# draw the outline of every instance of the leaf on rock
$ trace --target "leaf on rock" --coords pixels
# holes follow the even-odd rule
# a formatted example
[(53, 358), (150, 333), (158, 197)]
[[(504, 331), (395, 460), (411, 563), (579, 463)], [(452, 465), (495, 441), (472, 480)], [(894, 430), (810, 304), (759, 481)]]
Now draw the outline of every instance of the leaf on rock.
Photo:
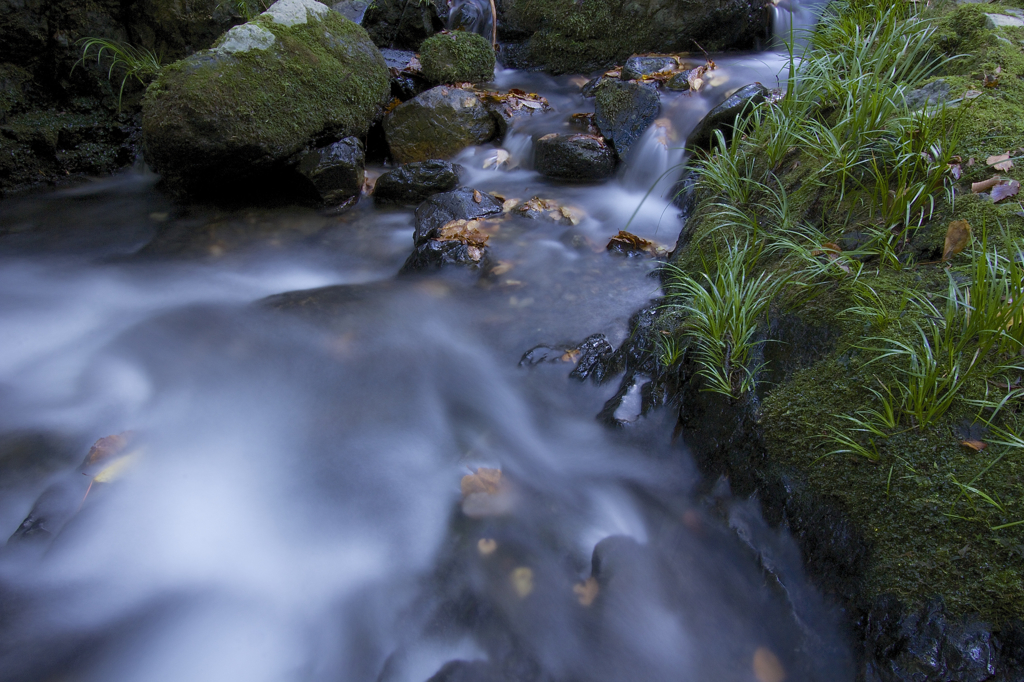
[(591, 606), (598, 595), (600, 590), (597, 580), (591, 575), (584, 583), (573, 585), (573, 592), (577, 595), (580, 605), (587, 607)]
[(135, 431), (126, 431), (98, 439), (88, 452), (82, 466), (88, 468), (106, 463), (123, 453), (135, 435)]
[(1016, 180), (1012, 180), (1000, 183), (992, 189), (991, 196), (993, 203), (998, 203), (1006, 199), (1017, 195), (1019, 190), (1020, 183)]
[(490, 495), (496, 495), (501, 488), (502, 478), (502, 473), (500, 469), (486, 468), (482, 467), (477, 469), (475, 473), (467, 475), (462, 477), (460, 486), (462, 494), (464, 498), (475, 493), (484, 493)]
[(945, 238), (942, 261), (947, 261), (954, 256), (962, 252), (970, 242), (971, 238), (971, 227), (967, 221), (961, 220), (956, 220), (949, 224)]
[(574, 207), (566, 206), (561, 206), (559, 210), (562, 216), (568, 220), (573, 226), (577, 225), (582, 221), (585, 216), (582, 210)]
[(657, 245), (650, 241), (637, 236), (624, 230), (620, 230), (617, 235), (613, 236), (609, 241), (605, 250), (626, 254), (647, 253), (653, 256), (657, 254)]
[(480, 229), (481, 221), (477, 220), (456, 220), (446, 223), (439, 231), (436, 240), (445, 241), (458, 241), (469, 246), (481, 248), (487, 245), (489, 235)]
[[(493, 166), (497, 169), (509, 166), (510, 153), (506, 150), (499, 148), (488, 154), (483, 163), (483, 168), (486, 169)], [(474, 199), (477, 197), (474, 194)]]

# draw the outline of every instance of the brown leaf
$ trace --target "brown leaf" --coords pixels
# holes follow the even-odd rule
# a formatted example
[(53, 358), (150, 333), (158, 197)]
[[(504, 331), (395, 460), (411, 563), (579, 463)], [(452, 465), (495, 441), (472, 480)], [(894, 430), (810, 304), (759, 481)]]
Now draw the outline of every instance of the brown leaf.
[(490, 274), (494, 276), (499, 276), (505, 274), (513, 269), (514, 267), (513, 263), (506, 261), (498, 261), (497, 265), (490, 269)]
[(967, 246), (970, 242), (971, 236), (971, 228), (968, 222), (963, 220), (957, 220), (950, 223), (946, 232), (942, 261), (947, 261), (955, 255), (961, 253)]
[(1002, 180), (1001, 176), (997, 175), (985, 180), (971, 184), (972, 193), (983, 193), (993, 188)]
[(1011, 181), (1001, 183), (992, 189), (991, 195), (993, 203), (998, 203), (1006, 199), (1017, 195), (1020, 184), (1017, 180), (1009, 180)]
[(108, 462), (112, 459), (122, 454), (135, 434), (133, 431), (125, 431), (118, 434), (112, 435), (98, 439), (89, 451), (83, 463), (83, 467), (93, 467), (100, 464), (104, 464)]
[(783, 682), (787, 679), (787, 675), (782, 664), (776, 655), (766, 647), (762, 646), (757, 648), (754, 653), (752, 665), (755, 678), (759, 682)]
[(960, 444), (971, 449), (975, 451), (980, 451), (986, 448), (987, 444), (981, 441), (977, 440), (963, 440)]
[(1011, 170), (1014, 166), (1009, 153), (1003, 153), (1005, 154), (989, 156), (986, 160), (986, 164), (997, 170), (1005, 172)]
[(477, 220), (454, 220), (444, 225), (439, 231), (436, 239), (442, 241), (458, 241), (468, 246), (477, 247), (485, 247), (490, 236), (480, 229), (481, 221)]
[(462, 477), (460, 486), (462, 494), (464, 498), (475, 493), (485, 493), (489, 495), (496, 495), (501, 488), (502, 480), (502, 473), (500, 469), (494, 469), (481, 467), (477, 469), (475, 473), (467, 475)]
[(473, 192), (473, 199), (475, 203), (481, 203), (482, 201), (482, 195), (479, 191), (474, 189)]
[(531, 569), (527, 567), (517, 567), (510, 575), (510, 581), (517, 595), (522, 599), (527, 597), (534, 590), (533, 577), (533, 573)]
[(951, 174), (955, 180), (959, 180), (962, 176), (962, 168), (960, 163), (949, 164), (949, 170)]
[(651, 254), (656, 253), (657, 249), (656, 245), (650, 241), (637, 236), (624, 230), (620, 230), (617, 235), (611, 238), (606, 247), (607, 250), (625, 254), (645, 252)]
[(477, 547), (480, 554), (484, 556), (487, 556), (493, 553), (497, 548), (497, 543), (494, 539), (488, 538), (482, 538), (478, 540)]
[(573, 585), (573, 591), (578, 597), (579, 604), (585, 607), (589, 607), (594, 601), (598, 595), (600, 590), (597, 580), (591, 575), (584, 583)]

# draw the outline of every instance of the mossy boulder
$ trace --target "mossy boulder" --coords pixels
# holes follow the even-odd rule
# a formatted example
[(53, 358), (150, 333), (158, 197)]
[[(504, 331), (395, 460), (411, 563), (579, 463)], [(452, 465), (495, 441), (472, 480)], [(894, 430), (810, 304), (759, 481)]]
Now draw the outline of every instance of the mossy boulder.
[(660, 98), (655, 88), (644, 83), (609, 80), (600, 84), (595, 90), (595, 123), (605, 139), (609, 140), (619, 157), (624, 159), (632, 146), (657, 117), (660, 110)]
[(424, 41), (420, 48), (420, 59), (423, 74), (434, 83), (486, 82), (492, 79), (494, 75), (495, 58), (493, 48), (487, 39), (477, 34), (460, 31), (438, 34)]
[(711, 52), (738, 47), (752, 47), (767, 35), (768, 17), (764, 2), (753, 0), (506, 0), (501, 3), (500, 34), (531, 34), (524, 48), (525, 60), (557, 73), (583, 72), (614, 63), (622, 63), (632, 54), (651, 52), (674, 52), (695, 50), (695, 42)]
[(384, 119), (384, 129), (392, 156), (401, 164), (432, 159), (447, 159), (468, 146), (484, 143), (494, 138), (497, 133), (497, 124), (494, 117), (475, 94), (456, 88), (439, 86), (422, 93), (413, 99), (398, 106)]
[(389, 75), (383, 58), (362, 28), (315, 0), (280, 0), (253, 21), (231, 29), (212, 47), (167, 67), (149, 88), (143, 103), (143, 133), (147, 160), (170, 184), (184, 189), (222, 184), (229, 178), (236, 180), (275, 169), (304, 148), (348, 137), (363, 137), (389, 94)]

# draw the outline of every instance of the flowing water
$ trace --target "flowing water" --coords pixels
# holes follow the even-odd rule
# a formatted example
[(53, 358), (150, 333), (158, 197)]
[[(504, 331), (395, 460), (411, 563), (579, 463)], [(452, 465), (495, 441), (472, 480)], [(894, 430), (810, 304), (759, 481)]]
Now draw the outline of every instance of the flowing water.
[[(46, 523), (0, 550), (0, 670), (3, 681), (308, 681), (424, 682), (452, 659), (478, 662), (447, 673), (450, 680), (852, 680), (852, 664), (834, 615), (805, 581), (793, 540), (761, 522), (755, 501), (732, 500), (724, 483), (701, 501), (692, 495), (698, 477), (682, 443), (671, 442), (673, 415), (658, 410), (615, 432), (593, 418), (617, 388), (569, 380), (570, 361), (518, 367), (522, 352), (538, 344), (565, 345), (599, 331), (621, 342), (631, 314), (660, 293), (651, 260), (610, 256), (602, 246), (626, 224), (655, 178), (684, 159), (680, 139), (728, 90), (756, 79), (774, 86), (786, 63), (778, 53), (716, 58), (719, 68), (700, 97), (664, 93), (662, 118), (635, 147), (617, 178), (597, 186), (554, 185), (529, 169), (531, 139), (566, 128), (567, 115), (593, 107), (578, 94), (580, 80), (500, 70), (497, 84), (543, 94), (554, 109), (526, 120), (504, 140), (512, 168), (483, 168), (493, 145), (464, 151), (465, 185), (510, 197), (552, 199), (577, 211), (579, 225), (514, 217), (502, 223), (489, 242), (505, 272), (481, 284), (456, 271), (411, 279), (394, 276), (412, 247), (412, 210), (375, 208), (367, 199), (339, 217), (297, 208), (230, 210), (171, 204), (142, 172), (0, 204), (0, 535), (13, 536), (29, 513)], [(630, 230), (670, 247), (679, 229), (668, 177), (638, 210)], [(118, 475), (81, 463), (94, 440), (130, 429), (132, 434)], [(479, 467), (502, 469), (500, 491), (463, 496), (459, 481)], [(316, 294), (277, 294), (321, 287)]]

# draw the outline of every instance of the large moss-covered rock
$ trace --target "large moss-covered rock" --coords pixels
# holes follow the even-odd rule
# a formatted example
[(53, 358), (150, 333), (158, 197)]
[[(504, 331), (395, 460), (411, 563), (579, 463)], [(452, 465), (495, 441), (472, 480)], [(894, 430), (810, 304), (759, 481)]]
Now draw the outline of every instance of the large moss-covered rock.
[(582, 72), (613, 63), (623, 63), (632, 53), (696, 51), (695, 42), (710, 52), (735, 47), (752, 47), (767, 34), (768, 22), (766, 3), (759, 0), (504, 0), (500, 3), (502, 18), (499, 24), (501, 35), (510, 37), (532, 34), (525, 46), (525, 59), (555, 72)]
[(384, 127), (391, 154), (398, 163), (407, 163), (432, 159), (447, 159), (465, 147), (486, 142), (493, 138), (497, 131), (496, 121), (477, 96), (461, 89), (439, 86), (422, 93), (413, 99), (398, 106), (384, 121)]
[(493, 48), (487, 39), (477, 34), (463, 31), (437, 34), (424, 41), (420, 49), (420, 58), (423, 74), (434, 83), (482, 82), (491, 80), (494, 75), (495, 58)]
[(147, 160), (173, 185), (187, 188), (221, 183), (228, 178), (236, 179), (270, 170), (312, 143), (364, 136), (389, 94), (389, 76), (383, 59), (362, 28), (314, 0), (280, 0), (254, 21), (232, 28), (211, 48), (171, 65), (150, 87), (143, 103), (143, 131)]
[(656, 89), (652, 86), (636, 82), (626, 82), (609, 80), (600, 84), (595, 90), (595, 123), (603, 136), (611, 142), (619, 157), (624, 159), (632, 146), (655, 119), (660, 111), (660, 99)]

